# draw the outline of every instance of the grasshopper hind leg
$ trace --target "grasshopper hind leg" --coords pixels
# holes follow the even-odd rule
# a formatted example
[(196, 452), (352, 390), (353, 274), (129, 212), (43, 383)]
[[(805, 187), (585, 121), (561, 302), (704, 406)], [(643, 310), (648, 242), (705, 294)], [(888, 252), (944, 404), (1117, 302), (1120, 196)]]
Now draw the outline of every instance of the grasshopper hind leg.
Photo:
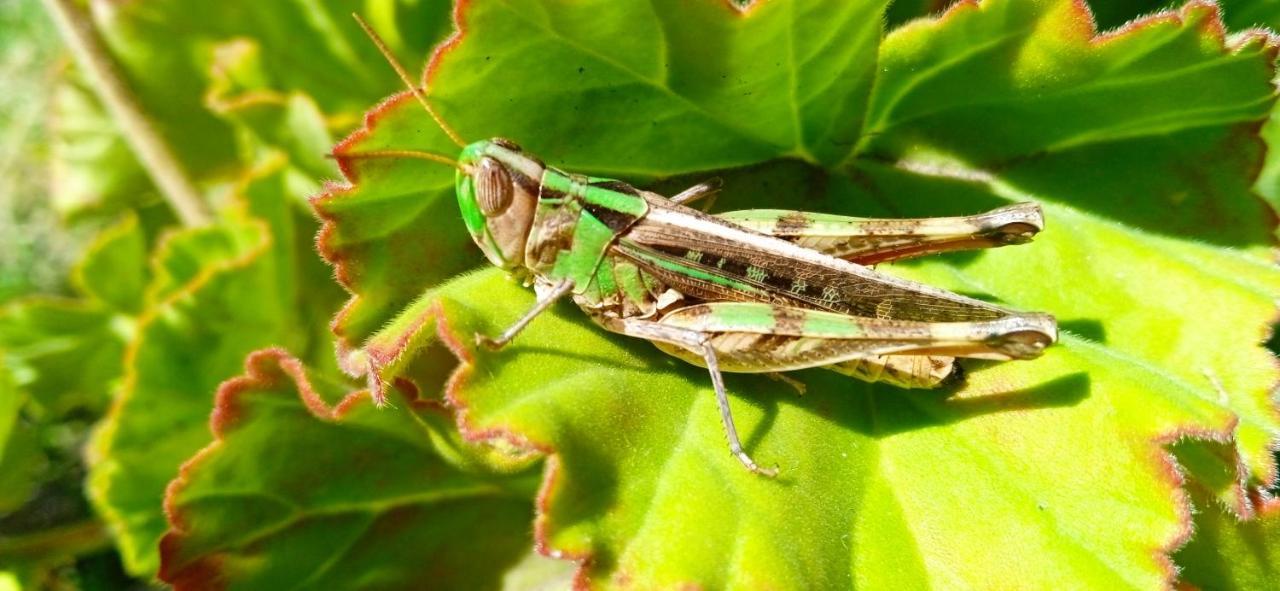
[(711, 377), (718, 407), (731, 452), (747, 469), (754, 473), (771, 478), (776, 476), (778, 472), (777, 468), (762, 468), (743, 449), (732, 414), (714, 346), (708, 336), (700, 332), (682, 328), (663, 325), (656, 322), (631, 319), (597, 318), (600, 324), (611, 331), (648, 340), (680, 346), (700, 356)]

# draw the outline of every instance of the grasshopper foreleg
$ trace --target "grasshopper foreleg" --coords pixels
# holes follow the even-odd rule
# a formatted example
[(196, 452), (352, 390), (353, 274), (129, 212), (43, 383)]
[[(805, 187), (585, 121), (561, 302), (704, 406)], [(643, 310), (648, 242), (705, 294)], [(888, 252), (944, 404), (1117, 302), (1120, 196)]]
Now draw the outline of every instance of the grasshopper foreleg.
[(477, 343), (491, 350), (498, 350), (506, 345), (536, 317), (547, 309), (556, 301), (571, 291), (573, 284), (569, 279), (565, 279), (553, 286), (552, 290), (539, 299), (535, 305), (518, 320), (504, 331), (495, 339), (479, 333), (475, 335)]
[(708, 335), (697, 331), (663, 325), (656, 322), (632, 319), (609, 319), (602, 322), (606, 328), (627, 335), (654, 341), (665, 342), (683, 347), (702, 356), (703, 361), (710, 374), (723, 425), (727, 436), (731, 453), (747, 468), (754, 473), (769, 477), (776, 477), (778, 468), (765, 469), (761, 467), (744, 451), (733, 419), (722, 376), (718, 366), (717, 355)]

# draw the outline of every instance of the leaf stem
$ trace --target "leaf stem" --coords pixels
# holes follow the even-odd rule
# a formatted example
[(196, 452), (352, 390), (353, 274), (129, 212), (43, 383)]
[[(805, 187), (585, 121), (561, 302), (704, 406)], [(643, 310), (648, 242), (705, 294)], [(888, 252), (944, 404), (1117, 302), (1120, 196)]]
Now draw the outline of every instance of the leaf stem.
[(72, 0), (44, 0), (45, 5), (79, 65), (88, 75), (97, 94), (122, 130), (127, 143), (184, 225), (197, 226), (208, 224), (212, 217), (198, 191), (169, 147), (149, 120), (122, 76), (113, 59), (103, 45), (89, 18), (74, 5)]

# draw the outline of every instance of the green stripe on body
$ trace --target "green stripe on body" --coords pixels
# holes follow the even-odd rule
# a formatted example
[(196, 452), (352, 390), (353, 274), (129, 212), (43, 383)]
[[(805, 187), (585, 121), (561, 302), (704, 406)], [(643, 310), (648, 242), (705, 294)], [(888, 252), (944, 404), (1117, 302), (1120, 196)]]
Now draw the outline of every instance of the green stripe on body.
[(648, 212), (648, 204), (640, 197), (600, 187), (582, 184), (577, 185), (582, 192), (581, 196), (586, 202), (603, 207), (637, 218), (641, 217)]
[[(592, 185), (551, 169), (546, 169), (541, 180), (543, 186), (554, 191), (574, 196), (588, 203), (613, 210), (634, 217), (641, 217), (647, 213), (648, 205), (642, 197)], [(602, 179), (581, 177), (589, 181), (609, 182), (613, 179)]]
[(626, 250), (627, 254), (661, 268), (711, 283), (746, 293), (759, 294), (764, 292), (756, 286), (704, 271), (696, 267), (684, 264), (679, 261), (659, 256), (641, 247), (633, 247)]

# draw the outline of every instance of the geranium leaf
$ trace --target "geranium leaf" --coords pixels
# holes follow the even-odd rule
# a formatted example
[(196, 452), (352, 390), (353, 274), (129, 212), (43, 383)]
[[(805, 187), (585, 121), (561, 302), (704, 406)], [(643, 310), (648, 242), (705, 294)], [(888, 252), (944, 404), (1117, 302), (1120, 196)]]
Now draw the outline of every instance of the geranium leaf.
[(1203, 589), (1237, 590), (1242, 591), (1273, 587), (1280, 569), (1280, 501), (1273, 498), (1261, 502), (1254, 519), (1242, 522), (1219, 509), (1209, 491), (1192, 486), (1193, 500), (1199, 510), (1195, 520), (1196, 532), (1191, 541), (1173, 556), (1182, 570), (1181, 580)]
[[(123, 389), (93, 444), (89, 490), (96, 507), (114, 527), (127, 569), (136, 574), (154, 574), (157, 564), (156, 543), (167, 527), (160, 504), (166, 484), (176, 475), (178, 466), (210, 440), (207, 424), (213, 393), (221, 381), (237, 373), (247, 353), (267, 346), (285, 346), (323, 357), (327, 348), (307, 314), (313, 306), (295, 304), (301, 299), (298, 275), (308, 266), (296, 263), (295, 245), (298, 220), (285, 191), (287, 170), (281, 158), (272, 166), (256, 172), (238, 191), (239, 197), (217, 225), (174, 233), (159, 246), (145, 308), (129, 346)], [(328, 297), (324, 287), (307, 287), (308, 296), (323, 306)]]
[[(666, 0), (653, 3), (583, 3), (565, 7), (535, 2), (476, 2), (457, 12), (463, 40), (438, 51), (429, 79), (441, 113), (468, 139), (499, 135), (519, 138), (530, 149), (558, 164), (619, 174), (660, 175), (749, 164), (782, 155), (831, 164), (850, 152), (861, 131), (886, 1), (811, 4), (757, 2), (740, 10), (725, 2), (685, 2)], [(502, 84), (500, 92), (493, 92), (494, 73), (535, 72), (518, 84)], [(487, 114), (505, 112), (501, 121)], [(664, 150), (645, 149), (653, 145), (666, 146)], [(484, 63), (484, 68), (457, 67)]]
[[(234, 180), (244, 166), (259, 165), (257, 145), (245, 146), (246, 133), (290, 155), (312, 181), (333, 175), (332, 165), (323, 159), (328, 146), (321, 136), (350, 130), (367, 104), (400, 84), (391, 71), (369, 66), (382, 60), (350, 16), (353, 5), (345, 0), (303, 0), (293, 3), (192, 3), (167, 0), (142, 4), (91, 4), (94, 21), (141, 109), (177, 157), (186, 173), (204, 188)], [(118, 128), (74, 73), (57, 92), (52, 138), (56, 204), (61, 212), (71, 217), (112, 216), (123, 208), (157, 204), (160, 198)], [(371, 0), (361, 4), (383, 28), (397, 53), (419, 56), (448, 31), (447, 6), (441, 2), (405, 2), (398, 0)], [(253, 47), (256, 79), (235, 78), (246, 73), (235, 48)]]
[[(802, 400), (765, 378), (729, 376), (736, 417), (754, 456), (782, 467), (780, 482), (746, 473), (727, 453), (705, 372), (593, 327), (567, 304), (533, 323), (510, 350), (497, 355), (472, 349), (472, 334), (498, 332), (528, 309), (534, 298), (490, 269), (440, 283), (478, 260), (453, 210), (449, 169), (432, 165), (343, 157), (384, 148), (449, 150), (447, 141), (411, 98), (401, 95), (371, 112), (363, 129), (335, 150), (352, 187), (336, 187), (314, 203), (327, 222), (320, 244), (354, 297), (335, 322), (346, 368), (385, 388), (407, 379), (424, 391), (438, 387), (441, 343), (462, 363), (446, 388), (466, 435), (551, 452), (536, 525), (543, 552), (580, 561), (586, 581), (645, 587), (783, 585), (993, 587), (1014, 579), (1024, 586), (1162, 587), (1176, 574), (1165, 554), (1190, 536), (1190, 512), (1168, 444), (1185, 437), (1215, 440), (1225, 452), (1180, 455), (1216, 496), (1243, 515), (1253, 510), (1252, 495), (1276, 478), (1270, 446), (1280, 425), (1269, 395), (1280, 373), (1262, 343), (1274, 315), (1280, 275), (1270, 260), (1275, 217), (1251, 189), (1264, 150), (1257, 131), (1273, 105), (1274, 45), (1265, 35), (1225, 38), (1214, 5), (1196, 2), (1101, 38), (1080, 2), (1055, 0), (967, 3), (889, 34), (875, 50), (805, 51), (826, 34), (879, 40), (878, 22), (783, 1), (761, 3), (745, 15), (715, 3), (620, 9), (589, 1), (551, 10), (543, 2), (472, 1), (456, 12), (463, 33), (436, 56), (427, 78), (440, 111), (467, 138), (506, 135), (567, 170), (645, 180), (668, 174), (726, 178), (720, 208), (767, 206), (867, 215), (950, 215), (1028, 199), (1044, 204), (1049, 227), (1032, 245), (880, 269), (1060, 317), (1065, 330), (1060, 344), (1036, 362), (972, 365), (968, 385), (957, 392), (908, 392), (814, 371), (795, 374), (810, 390)], [(795, 80), (830, 79), (833, 71), (850, 72), (826, 94), (795, 96)], [(805, 162), (723, 170), (776, 158)], [(991, 546), (1020, 548), (1016, 562)], [(715, 47), (715, 61), (690, 47)]]
[(93, 93), (74, 74), (63, 80), (53, 94), (50, 139), (51, 194), (53, 207), (63, 216), (72, 220), (89, 216), (109, 217), (127, 208), (156, 202), (160, 198), (143, 168), (138, 163), (117, 126), (106, 113)]
[(50, 417), (57, 417), (77, 408), (98, 411), (105, 407), (113, 387), (122, 372), (124, 345), (132, 333), (133, 317), (143, 306), (143, 284), (147, 281), (146, 238), (135, 216), (127, 213), (118, 223), (104, 230), (89, 248), (73, 272), (73, 284), (81, 297), (66, 298), (38, 295), (9, 302), (0, 309), (0, 356), (14, 373), (16, 382)]
[(300, 588), (495, 588), (506, 567), (517, 563), (529, 545), (527, 525), (532, 513), (528, 478), (491, 479), (459, 473), (437, 455), (422, 415), (442, 412), (438, 406), (402, 400), (403, 412), (387, 412), (374, 407), (367, 393), (347, 391), (305, 370), (300, 362), (279, 350), (264, 350), (249, 356), (244, 376), (225, 382), (219, 391), (212, 426), (217, 439), (187, 463), (167, 494), (167, 513), (174, 526), (162, 541), (161, 578), (179, 589), (255, 589), (280, 586)]
[(26, 502), (34, 489), (40, 484), (40, 475), (46, 461), (35, 431), (32, 426), (24, 423), (21, 414), (28, 397), (19, 390), (7, 367), (0, 365), (0, 516), (6, 515)]
[(73, 277), (81, 291), (91, 298), (98, 300), (123, 314), (135, 315), (140, 312), (143, 303), (145, 286), (148, 280), (147, 267), (147, 248), (146, 237), (136, 217), (131, 213), (125, 215), (119, 223), (101, 233), (84, 258), (74, 271)]

